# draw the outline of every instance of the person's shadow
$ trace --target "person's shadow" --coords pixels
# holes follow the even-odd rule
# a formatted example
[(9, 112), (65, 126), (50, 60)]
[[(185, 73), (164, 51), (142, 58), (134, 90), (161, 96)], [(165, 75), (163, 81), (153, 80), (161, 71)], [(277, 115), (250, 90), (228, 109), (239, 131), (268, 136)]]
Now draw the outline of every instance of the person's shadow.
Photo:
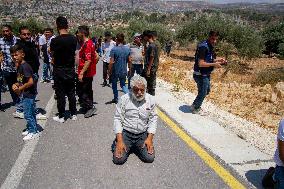
[(191, 108), (191, 106), (187, 105), (183, 105), (179, 107), (179, 110), (184, 113), (192, 113)]

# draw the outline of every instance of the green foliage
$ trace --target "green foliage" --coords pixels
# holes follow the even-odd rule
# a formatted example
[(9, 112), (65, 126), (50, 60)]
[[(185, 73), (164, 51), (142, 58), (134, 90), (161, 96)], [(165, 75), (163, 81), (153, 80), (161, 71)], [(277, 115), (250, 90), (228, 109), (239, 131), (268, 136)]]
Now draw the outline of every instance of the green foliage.
[(278, 51), (281, 50), (281, 46), (280, 49), (279, 49), (279, 45), (282, 43), (284, 43), (284, 22), (281, 23), (276, 25), (271, 25), (266, 27), (262, 32), (262, 36), (263, 36), (266, 48), (265, 51), (268, 54), (275, 53), (279, 54), (282, 52)]
[(33, 33), (31, 34), (36, 34), (40, 32), (42, 32), (42, 30), (46, 27), (47, 27), (45, 23), (40, 22), (33, 18), (30, 18), (26, 20), (21, 20), (21, 21), (17, 19), (13, 19), (11, 25), (13, 29), (13, 33), (15, 34), (19, 34), (19, 28), (22, 26), (27, 26), (30, 30)]
[(283, 67), (281, 68), (276, 68), (272, 69), (264, 70), (258, 73), (256, 78), (253, 83), (253, 85), (263, 86), (267, 84), (269, 84), (274, 85), (281, 81), (284, 81), (284, 69)]
[(204, 14), (200, 17), (196, 17), (195, 19), (184, 24), (178, 31), (176, 36), (176, 40), (182, 45), (187, 45), (188, 43), (196, 40), (199, 41), (207, 39), (210, 30), (214, 30), (219, 31), (220, 35), (220, 41), (224, 40), (229, 43), (237, 49), (238, 55), (242, 57), (251, 58), (259, 56), (262, 52), (264, 47), (262, 38), (256, 30), (249, 26), (242, 24), (238, 23), (235, 21), (221, 14), (217, 13), (210, 15)]
[(280, 58), (282, 58), (283, 60), (284, 56), (284, 43), (280, 43), (278, 46), (278, 50)]

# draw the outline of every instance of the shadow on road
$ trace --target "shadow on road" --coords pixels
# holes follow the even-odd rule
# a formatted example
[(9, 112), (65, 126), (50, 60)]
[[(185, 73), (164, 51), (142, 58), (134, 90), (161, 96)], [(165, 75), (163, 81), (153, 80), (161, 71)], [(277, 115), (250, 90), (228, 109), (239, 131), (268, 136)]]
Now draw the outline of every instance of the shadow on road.
[(264, 176), (267, 170), (268, 169), (262, 169), (260, 170), (252, 170), (248, 171), (245, 175), (248, 181), (254, 186), (259, 189), (263, 189), (262, 184), (262, 179)]
[(190, 106), (188, 105), (183, 105), (179, 107), (179, 110), (183, 112), (184, 113), (192, 113), (191, 110)]

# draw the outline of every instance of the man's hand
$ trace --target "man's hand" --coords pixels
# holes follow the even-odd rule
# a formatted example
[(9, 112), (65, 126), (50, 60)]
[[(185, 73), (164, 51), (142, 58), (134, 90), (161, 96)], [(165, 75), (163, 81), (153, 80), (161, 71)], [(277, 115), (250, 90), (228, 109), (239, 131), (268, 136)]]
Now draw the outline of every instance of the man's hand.
[(151, 71), (152, 70), (148, 69), (147, 68), (146, 77), (150, 77)]
[(21, 92), (19, 88), (16, 84), (13, 84), (12, 87), (13, 91), (18, 95), (20, 95)]
[(127, 149), (123, 141), (117, 141), (116, 145), (116, 149), (115, 154), (116, 158), (122, 158), (123, 153), (127, 152)]
[(153, 135), (151, 134), (150, 133), (147, 139), (146, 139), (142, 148), (145, 148), (146, 145), (148, 153), (152, 155), (154, 152), (153, 139)]
[(83, 82), (83, 73), (81, 71), (80, 74), (78, 76), (78, 80), (81, 82)]
[(214, 67), (217, 68), (222, 68), (222, 65), (219, 63), (215, 63)]

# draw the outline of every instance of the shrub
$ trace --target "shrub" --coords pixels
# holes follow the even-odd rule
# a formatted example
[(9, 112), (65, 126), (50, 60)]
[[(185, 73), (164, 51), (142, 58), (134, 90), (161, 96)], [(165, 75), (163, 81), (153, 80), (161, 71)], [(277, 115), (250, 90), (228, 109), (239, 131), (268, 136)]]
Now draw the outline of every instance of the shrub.
[(284, 81), (284, 69), (283, 67), (281, 68), (276, 68), (272, 69), (264, 70), (258, 73), (254, 81), (253, 80), (253, 85), (263, 86), (267, 84), (275, 85), (276, 84), (281, 81)]

